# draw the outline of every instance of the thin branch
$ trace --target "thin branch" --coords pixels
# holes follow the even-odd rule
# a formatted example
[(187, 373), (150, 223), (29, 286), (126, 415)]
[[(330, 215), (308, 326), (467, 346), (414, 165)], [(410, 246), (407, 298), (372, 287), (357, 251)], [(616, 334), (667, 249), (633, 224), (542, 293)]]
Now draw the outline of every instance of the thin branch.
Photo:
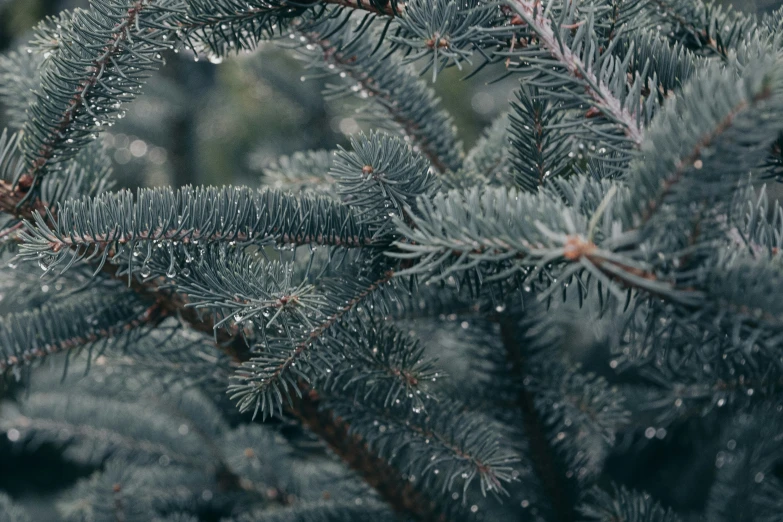
[(724, 47), (720, 46), (716, 40), (707, 34), (706, 29), (699, 30), (691, 21), (687, 19), (671, 5), (671, 3), (665, 0), (650, 0), (662, 10), (666, 17), (673, 20), (678, 24), (695, 39), (712, 52), (725, 60), (727, 57), (727, 51)]
[(20, 353), (0, 357), (0, 375), (12, 368), (30, 364), (35, 361), (40, 360), (53, 354), (65, 352), (92, 343), (113, 338), (143, 326), (153, 326), (159, 324), (167, 316), (166, 311), (161, 308), (157, 302), (153, 302), (133, 318), (110, 327), (99, 329), (93, 329), (81, 335), (77, 335), (51, 343), (47, 343), (43, 346), (29, 348)]
[(111, 65), (116, 54), (123, 52), (122, 48), (124, 43), (131, 38), (131, 30), (137, 23), (140, 13), (151, 5), (144, 0), (136, 0), (126, 13), (121, 23), (116, 25), (105, 46), (98, 50), (99, 56), (92, 60), (87, 69), (90, 74), (79, 82), (77, 90), (71, 95), (64, 113), (60, 115), (54, 126), (45, 136), (39, 149), (33, 153), (32, 157), (28, 158), (29, 166), (20, 180), (31, 184), (41, 170), (53, 156), (58, 145), (64, 141), (68, 127), (72, 124), (75, 113), (84, 106), (86, 98), (89, 92), (101, 79), (107, 67)]
[(355, 56), (346, 56), (341, 52), (339, 47), (329, 40), (323, 38), (320, 33), (304, 31), (300, 33), (307, 39), (309, 44), (317, 46), (322, 49), (324, 62), (337, 67), (353, 80), (357, 82), (363, 90), (373, 97), (384, 100), (384, 105), (392, 120), (401, 127), (405, 135), (415, 143), (423, 154), (437, 171), (442, 173), (448, 171), (449, 167), (430, 142), (418, 132), (421, 128), (418, 123), (406, 115), (400, 109), (400, 104), (391, 97), (389, 91), (385, 89), (371, 73), (364, 69), (357, 70), (355, 66)]
[[(583, 81), (586, 94), (594, 101), (603, 113), (622, 126), (627, 137), (637, 148), (641, 145), (643, 138), (643, 132), (638, 124), (637, 115), (629, 111), (618, 98), (613, 95), (609, 87), (597, 78), (594, 72), (585, 65), (581, 59), (554, 34), (553, 22), (545, 16), (545, 12), (540, 0), (513, 0), (511, 4), (512, 8), (537, 35), (539, 44), (548, 51), (551, 56), (561, 64), (572, 77)], [(512, 18), (512, 23), (519, 23)]]
[(259, 382), (259, 385), (264, 386), (279, 379), (282, 373), (289, 369), (312, 345), (317, 340), (328, 330), (342, 318), (381, 286), (387, 283), (394, 277), (395, 273), (393, 270), (388, 270), (383, 276), (373, 282), (361, 292), (356, 295), (331, 315), (314, 328), (310, 332), (306, 339), (297, 344), (292, 352), (282, 363), (277, 366), (272, 374), (267, 378)]
[(736, 117), (749, 107), (769, 98), (773, 95), (771, 88), (767, 86), (750, 100), (743, 100), (735, 106), (715, 128), (704, 134), (687, 156), (677, 163), (675, 170), (670, 176), (664, 179), (657, 197), (648, 201), (645, 206), (641, 220), (642, 224), (647, 223), (665, 198), (682, 179), (690, 168), (700, 168), (701, 158), (703, 150), (709, 147), (723, 134), (731, 127)]
[(413, 487), (412, 483), (402, 478), (401, 472), (372, 452), (360, 436), (350, 433), (350, 425), (340, 418), (335, 418), (331, 412), (320, 407), (320, 399), (316, 391), (305, 388), (301, 398), (295, 397), (290, 412), (296, 417), (312, 432), (327, 443), (332, 450), (352, 469), (361, 475), (365, 482), (372, 486), (395, 511), (410, 516), (422, 522), (446, 522), (445, 515), (437, 511), (435, 503), (427, 499)]

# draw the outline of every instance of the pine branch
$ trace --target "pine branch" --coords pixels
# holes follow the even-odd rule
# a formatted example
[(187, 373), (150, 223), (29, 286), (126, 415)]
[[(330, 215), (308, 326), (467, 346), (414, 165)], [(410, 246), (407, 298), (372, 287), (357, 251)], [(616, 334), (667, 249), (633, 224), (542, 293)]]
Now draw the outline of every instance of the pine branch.
[[(574, 48), (583, 50), (581, 55), (570, 46), (564, 44), (564, 32), (571, 30), (548, 17), (548, 12), (538, 0), (511, 0), (510, 7), (519, 18), (536, 36), (538, 45), (548, 52), (554, 62), (577, 83), (581, 85), (587, 98), (596, 111), (621, 128), (631, 145), (639, 148), (643, 139), (643, 130), (640, 119), (639, 104), (633, 105), (618, 97), (618, 92), (623, 92), (626, 88), (624, 84), (626, 80), (624, 67), (621, 75), (617, 73), (615, 78), (607, 78), (603, 67), (596, 68), (594, 63), (585, 62), (587, 56), (595, 59), (593, 52), (605, 57), (609, 51), (598, 52), (590, 40), (589, 28), (591, 24), (585, 24), (585, 20), (576, 20), (580, 28), (573, 40), (576, 45), (582, 39), (589, 39)], [(573, 7), (570, 1), (564, 12)], [(630, 90), (638, 91), (641, 86), (635, 86)], [(596, 73), (596, 69), (601, 71), (600, 76)], [(607, 80), (613, 82), (608, 85)]]
[(0, 321), (0, 336), (2, 348), (0, 352), (0, 374), (34, 363), (54, 353), (70, 351), (101, 341), (119, 337), (144, 326), (157, 324), (167, 315), (156, 302), (146, 305), (128, 294), (115, 298), (63, 303), (5, 316)]
[(80, 259), (98, 259), (100, 268), (108, 259), (127, 263), (131, 272), (137, 256), (142, 262), (138, 265), (143, 271), (144, 261), (151, 257), (153, 244), (165, 244), (171, 248), (185, 248), (191, 244), (218, 242), (244, 245), (309, 244), (349, 247), (370, 246), (373, 238), (367, 228), (359, 224), (350, 208), (323, 197), (296, 197), (271, 190), (254, 190), (240, 187), (222, 188), (184, 188), (175, 191), (170, 189), (139, 189), (136, 199), (127, 191), (68, 201), (58, 208), (56, 219), (47, 208), (46, 218), (37, 212), (34, 217), (35, 225), (28, 225), (20, 251), (23, 258), (41, 259), (51, 270), (64, 263), (64, 270)]
[(403, 132), (410, 140), (414, 147), (426, 157), (437, 171), (458, 170), (462, 163), (462, 144), (458, 141), (452, 117), (439, 106), (440, 101), (424, 82), (418, 79), (418, 73), (409, 66), (405, 66), (384, 47), (380, 47), (370, 35), (369, 25), (363, 23), (357, 27), (339, 18), (324, 17), (313, 21), (304, 20), (294, 24), (295, 32), (305, 38), (306, 43), (317, 50), (315, 58), (322, 62), (321, 66), (327, 73), (349, 78), (355, 83), (351, 86), (330, 88), (326, 93), (330, 98), (357, 94), (363, 98), (371, 98)]
[[(636, 160), (627, 179), (632, 192), (630, 203), (641, 207), (628, 209), (636, 225), (647, 223), (664, 203), (676, 197), (711, 199), (731, 192), (725, 190), (741, 175), (763, 164), (771, 145), (778, 133), (776, 114), (783, 109), (781, 93), (780, 65), (774, 57), (761, 59), (743, 68), (740, 84), (735, 81), (737, 72), (734, 68), (724, 69), (714, 64), (689, 82), (681, 96), (672, 100), (650, 128), (642, 153), (644, 159)], [(701, 129), (700, 133), (691, 132), (693, 128)]]
[(148, 0), (100, 0), (93, 3), (92, 11), (75, 11), (71, 25), (63, 28), (62, 43), (41, 71), (41, 89), (37, 93), (37, 101), (31, 106), (22, 144), (27, 168), (20, 182), (31, 183), (58, 162), (72, 157), (80, 147), (94, 139), (97, 126), (111, 123), (123, 103), (132, 100), (140, 90), (147, 73), (162, 64), (160, 53), (170, 48), (165, 39), (169, 32), (165, 25), (171, 14), (165, 12), (156, 16)]

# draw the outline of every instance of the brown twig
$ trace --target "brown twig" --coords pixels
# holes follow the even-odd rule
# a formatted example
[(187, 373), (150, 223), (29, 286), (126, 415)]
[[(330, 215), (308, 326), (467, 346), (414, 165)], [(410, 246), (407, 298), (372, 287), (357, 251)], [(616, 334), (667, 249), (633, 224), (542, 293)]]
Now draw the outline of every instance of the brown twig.
[(520, 345), (519, 333), (515, 323), (511, 318), (501, 318), (500, 323), (501, 339), (506, 352), (506, 358), (511, 366), (511, 370), (521, 384), (519, 394), (517, 398), (517, 405), (522, 412), (522, 420), (530, 449), (529, 453), (538, 476), (549, 498), (552, 511), (559, 522), (569, 522), (574, 521), (573, 502), (563, 468), (549, 443), (549, 439), (544, 423), (535, 407), (533, 394), (524, 386), (525, 368), (525, 360), (523, 349)]

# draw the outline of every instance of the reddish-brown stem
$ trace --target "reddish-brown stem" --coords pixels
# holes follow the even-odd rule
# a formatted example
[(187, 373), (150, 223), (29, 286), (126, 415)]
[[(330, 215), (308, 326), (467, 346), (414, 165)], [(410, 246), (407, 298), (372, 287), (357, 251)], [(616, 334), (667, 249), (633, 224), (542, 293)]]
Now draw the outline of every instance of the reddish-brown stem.
[(339, 417), (335, 418), (332, 412), (322, 409), (319, 405), (320, 399), (316, 391), (304, 388), (302, 398), (295, 398), (293, 407), (289, 409), (308, 429), (327, 443), (332, 450), (352, 469), (361, 475), (364, 480), (377, 491), (382, 498), (395, 510), (422, 522), (446, 522), (445, 515), (438, 512), (436, 504), (417, 491), (409, 481), (403, 479), (400, 471), (395, 468), (372, 452), (360, 436), (350, 433), (350, 425)]
[[(253, 238), (247, 234), (240, 232), (230, 232), (223, 234), (204, 235), (198, 230), (183, 230), (179, 227), (166, 230), (158, 229), (123, 235), (110, 234), (86, 235), (70, 234), (61, 238), (51, 237), (48, 246), (55, 252), (65, 248), (73, 248), (85, 245), (96, 245), (103, 249), (115, 244), (127, 244), (142, 241), (152, 241), (156, 240), (177, 241), (187, 244), (196, 241), (200, 242), (233, 241), (244, 242)], [(273, 232), (265, 236), (255, 236), (258, 242), (277, 237), (280, 243), (301, 245), (310, 244), (351, 247), (370, 246), (372, 242), (371, 238), (361, 238), (357, 236), (341, 237), (337, 235), (322, 235), (313, 236), (298, 234), (277, 234)]]

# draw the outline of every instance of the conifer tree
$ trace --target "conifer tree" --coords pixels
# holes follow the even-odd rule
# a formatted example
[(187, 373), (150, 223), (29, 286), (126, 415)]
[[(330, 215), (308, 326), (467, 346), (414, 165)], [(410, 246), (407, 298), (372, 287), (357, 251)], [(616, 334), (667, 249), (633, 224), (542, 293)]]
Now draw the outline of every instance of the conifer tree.
[[(0, 410), (0, 430), (14, 455), (54, 447), (63, 460), (89, 471), (57, 499), (58, 514), (67, 521), (427, 521), (520, 520), (558, 522), (783, 521), (783, 283), (783, 210), (763, 185), (783, 178), (783, 10), (759, 18), (694, 0), (92, 0), (89, 6), (43, 20), (29, 43), (0, 59), (0, 91), (10, 124), (0, 139), (0, 240), (7, 265), (0, 280), (19, 308), (0, 319), (0, 369), (8, 386)], [(377, 120), (376, 130), (351, 136), (350, 147), (280, 157), (258, 185), (115, 190), (101, 138), (174, 50), (225, 59), (276, 40), (330, 79), (326, 97), (357, 97)], [(517, 78), (508, 108), (471, 150), (464, 150), (453, 121), (429, 86), (451, 67)], [(32, 520), (12, 496), (0, 495), (1, 520)]]

